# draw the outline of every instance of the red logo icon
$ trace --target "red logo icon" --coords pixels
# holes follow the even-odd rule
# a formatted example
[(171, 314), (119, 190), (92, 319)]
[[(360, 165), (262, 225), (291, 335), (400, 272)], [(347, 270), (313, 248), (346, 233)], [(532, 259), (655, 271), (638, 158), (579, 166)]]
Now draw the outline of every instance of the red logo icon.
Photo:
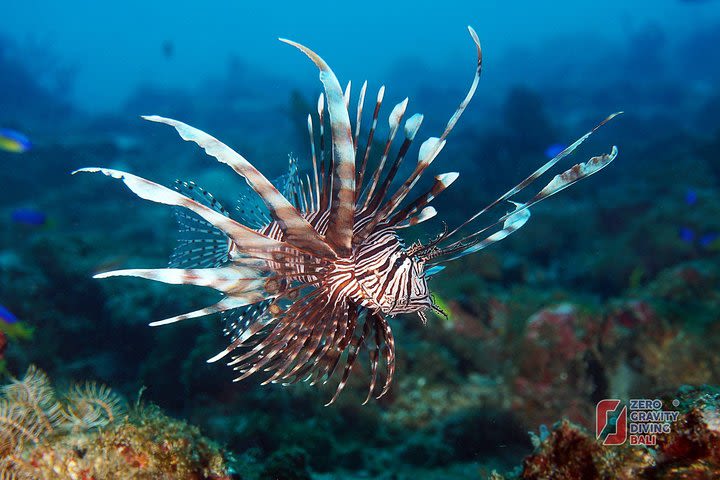
[[(595, 420), (596, 432), (596, 438), (599, 439), (603, 436), (606, 435), (603, 441), (603, 445), (621, 445), (627, 440), (627, 407), (623, 406), (619, 413), (618, 410), (621, 406), (621, 401), (617, 399), (604, 399), (597, 403)], [(615, 418), (615, 422), (610, 422), (611, 418)], [(611, 431), (606, 433), (606, 429)], [(612, 423), (614, 423), (614, 430)]]

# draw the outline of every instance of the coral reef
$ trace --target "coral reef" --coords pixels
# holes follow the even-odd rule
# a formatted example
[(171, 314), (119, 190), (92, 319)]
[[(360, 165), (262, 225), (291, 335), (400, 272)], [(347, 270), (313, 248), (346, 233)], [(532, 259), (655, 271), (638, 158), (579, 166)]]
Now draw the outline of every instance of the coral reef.
[(196, 429), (164, 415), (158, 408), (138, 405), (126, 412), (121, 398), (105, 386), (88, 383), (74, 386), (61, 394), (56, 393), (45, 373), (31, 366), (22, 380), (15, 380), (3, 387), (0, 407), (0, 478), (10, 480), (31, 479), (54, 480), (95, 480), (115, 478), (140, 479), (167, 478), (221, 480), (230, 478), (225, 461), (218, 447), (202, 437)]
[(720, 390), (714, 387), (685, 387), (679, 389), (676, 395), (665, 397), (663, 409), (679, 412), (677, 420), (670, 424), (670, 432), (657, 434), (657, 444), (649, 446), (628, 444), (605, 446), (588, 433), (585, 429), (566, 420), (559, 422), (545, 438), (536, 438), (536, 450), (524, 460), (521, 472), (503, 477), (495, 472), (493, 479), (544, 480), (569, 480), (573, 479), (594, 480), (608, 479), (625, 480), (669, 480), (673, 479), (706, 480), (718, 478), (720, 474)]

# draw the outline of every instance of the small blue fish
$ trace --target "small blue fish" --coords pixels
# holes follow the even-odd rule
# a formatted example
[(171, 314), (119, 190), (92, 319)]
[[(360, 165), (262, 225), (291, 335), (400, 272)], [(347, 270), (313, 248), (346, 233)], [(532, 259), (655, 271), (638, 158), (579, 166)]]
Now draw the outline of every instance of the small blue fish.
[(685, 201), (687, 205), (691, 206), (696, 204), (698, 199), (697, 193), (693, 190), (691, 189), (687, 189), (685, 197)]
[(14, 223), (31, 226), (44, 226), (47, 222), (47, 215), (41, 211), (29, 208), (19, 208), (11, 211), (11, 219)]
[(547, 147), (544, 153), (547, 158), (551, 159), (555, 157), (568, 147), (566, 145), (558, 143), (554, 143)]
[(2, 150), (13, 153), (23, 153), (27, 151), (31, 148), (31, 141), (23, 134), (14, 130), (2, 128), (0, 128), (0, 150)]
[(691, 243), (692, 244), (695, 240), (696, 235), (693, 229), (689, 227), (684, 226), (679, 228), (678, 232), (681, 240), (687, 243)]
[(13, 314), (6, 308), (0, 304), (0, 321), (2, 321), (8, 324), (13, 324), (18, 322), (18, 321), (17, 317)]
[(720, 237), (720, 233), (716, 232), (711, 232), (703, 234), (699, 237), (698, 242), (701, 247), (706, 248), (715, 242)]

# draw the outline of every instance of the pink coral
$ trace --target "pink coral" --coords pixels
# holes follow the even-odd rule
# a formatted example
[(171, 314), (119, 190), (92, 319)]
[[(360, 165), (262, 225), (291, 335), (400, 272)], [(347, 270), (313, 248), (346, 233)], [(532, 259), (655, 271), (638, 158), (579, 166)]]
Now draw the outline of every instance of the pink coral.
[(592, 351), (597, 339), (598, 320), (582, 313), (576, 305), (564, 303), (557, 306), (543, 309), (531, 316), (528, 322), (525, 335), (521, 342), (517, 375), (512, 381), (513, 397), (513, 408), (521, 418), (527, 419), (529, 426), (551, 421), (555, 418), (564, 416), (583, 424), (588, 424), (592, 408), (590, 397), (594, 387), (592, 380), (588, 372), (587, 357)]

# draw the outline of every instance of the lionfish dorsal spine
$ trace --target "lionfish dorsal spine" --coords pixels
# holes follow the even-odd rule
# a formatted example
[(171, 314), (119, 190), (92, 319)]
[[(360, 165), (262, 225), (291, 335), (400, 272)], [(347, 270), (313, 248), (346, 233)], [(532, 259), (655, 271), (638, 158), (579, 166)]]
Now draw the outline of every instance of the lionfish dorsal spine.
[[(384, 223), (390, 226), (395, 225), (409, 216), (424, 208), (435, 198), (459, 178), (459, 172), (450, 172), (435, 176), (434, 182), (431, 187), (414, 201), (410, 202), (401, 210), (396, 213)], [(388, 213), (399, 205), (400, 201), (394, 201), (391, 199), (390, 207)]]
[[(335, 251), (339, 256), (348, 257), (352, 254), (352, 241), (355, 210), (355, 158), (354, 145), (349, 116), (344, 95), (337, 78), (326, 62), (314, 52), (301, 44), (284, 39), (279, 39), (297, 48), (304, 53), (313, 61), (320, 71), (320, 79), (324, 86), (331, 128), (333, 165), (332, 176), (333, 180), (329, 222), (325, 236), (325, 240)], [(348, 85), (348, 96), (350, 90)]]
[(363, 160), (359, 170), (357, 173), (356, 190), (356, 202), (360, 199), (363, 182), (374, 137), (378, 122), (379, 112), (383, 101), (385, 89), (384, 85), (380, 87), (377, 95), (370, 128), (368, 134)]
[[(353, 140), (354, 148), (354, 154), (357, 162), (357, 155), (359, 138), (361, 130), (363, 107), (364, 109), (364, 102), (368, 83), (366, 79), (361, 87), (359, 95), (358, 100), (356, 111), (356, 115), (355, 132)], [(356, 183), (356, 187), (360, 184)]]
[(364, 210), (369, 209), (374, 197), (373, 195), (378, 185), (380, 177), (386, 162), (393, 142), (401, 122), (406, 110), (409, 99), (405, 98), (404, 100), (397, 104), (392, 110), (388, 120), (389, 127), (389, 131), (380, 161), (367, 188), (367, 192), (365, 195), (365, 201), (363, 207)]
[(320, 179), (318, 173), (317, 159), (314, 136), (313, 121), (312, 114), (308, 114), (307, 120), (307, 124), (310, 141), (311, 152), (312, 168), (313, 173), (315, 197), (314, 210), (318, 211), (321, 207), (320, 200), (321, 196), (320, 191)]
[(413, 114), (406, 122), (404, 128), (405, 137), (393, 163), (390, 168), (382, 184), (378, 190), (369, 207), (370, 211), (376, 211), (379, 206), (385, 197), (395, 176), (411, 145), (422, 123), (424, 116), (421, 114)]

